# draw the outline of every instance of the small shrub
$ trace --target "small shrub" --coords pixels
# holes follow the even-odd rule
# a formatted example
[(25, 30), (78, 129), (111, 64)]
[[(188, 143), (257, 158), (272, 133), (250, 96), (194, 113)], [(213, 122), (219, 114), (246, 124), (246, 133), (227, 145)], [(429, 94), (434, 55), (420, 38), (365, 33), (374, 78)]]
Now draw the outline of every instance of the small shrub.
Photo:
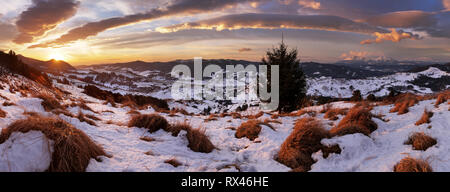
[(431, 122), (430, 119), (433, 115), (433, 112), (429, 111), (428, 111), (425, 109), (423, 114), (422, 117), (414, 124), (418, 126), (422, 124), (429, 123)]
[(53, 151), (50, 165), (47, 171), (52, 172), (84, 172), (89, 164), (91, 157), (95, 159), (99, 156), (107, 156), (103, 149), (92, 141), (86, 134), (61, 119), (41, 117), (29, 117), (28, 119), (16, 121), (3, 130), (0, 135), (0, 144), (4, 143), (9, 138), (12, 133), (17, 132), (26, 133), (30, 131), (41, 131), (46, 137), (54, 142), (53, 147), (54, 151)]
[(407, 157), (403, 159), (394, 166), (394, 172), (433, 172), (432, 167), (426, 161), (412, 158), (411, 157)]
[(206, 135), (204, 129), (190, 129), (188, 130), (187, 131), (187, 136), (186, 134), (189, 143), (188, 146), (191, 150), (197, 152), (208, 153), (212, 152), (215, 148), (215, 146), (214, 146)]
[(360, 101), (362, 100), (362, 98), (360, 90), (357, 90), (353, 91), (352, 97), (349, 99), (352, 101), (357, 101), (355, 102)]
[(167, 130), (169, 126), (169, 124), (165, 118), (157, 114), (146, 114), (144, 115), (136, 115), (132, 117), (128, 124), (128, 127), (135, 127), (146, 128), (151, 133), (158, 131), (160, 129)]
[(422, 132), (416, 132), (411, 135), (405, 143), (407, 145), (412, 145), (414, 150), (421, 150), (425, 151), (426, 150), (430, 147), (436, 144), (437, 144), (437, 140), (429, 136)]
[(344, 118), (340, 121), (338, 125), (330, 130), (331, 135), (336, 136), (340, 136), (348, 134), (360, 133), (364, 134), (368, 136), (371, 133), (376, 130), (378, 126), (377, 125), (373, 120), (372, 122), (372, 115), (368, 109), (362, 106), (358, 107), (355, 107), (351, 109), (350, 110)]

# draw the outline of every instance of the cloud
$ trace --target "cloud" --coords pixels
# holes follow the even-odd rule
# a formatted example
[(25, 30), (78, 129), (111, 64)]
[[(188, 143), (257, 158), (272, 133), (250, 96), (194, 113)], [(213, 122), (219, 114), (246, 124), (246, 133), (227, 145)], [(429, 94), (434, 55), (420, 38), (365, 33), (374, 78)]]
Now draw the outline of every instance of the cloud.
[(56, 46), (61, 45), (88, 38), (86, 37), (94, 36), (101, 32), (105, 31), (109, 29), (126, 25), (132, 24), (143, 21), (150, 20), (173, 15), (187, 15), (208, 12), (215, 10), (228, 8), (239, 3), (263, 1), (265, 0), (223, 0), (219, 1), (213, 0), (178, 0), (164, 8), (154, 9), (148, 12), (106, 19), (95, 22), (88, 23), (80, 27), (75, 28), (53, 41), (42, 44), (32, 46), (29, 48)]
[(34, 39), (43, 35), (47, 32), (55, 28), (59, 24), (70, 18), (75, 15), (76, 12), (79, 5), (79, 2), (72, 0), (33, 0), (33, 5), (19, 15), (19, 18), (16, 23), (17, 28), (20, 33), (13, 41), (18, 44), (21, 44), (33, 42)]
[(298, 3), (300, 5), (307, 8), (316, 9), (314, 10), (320, 9), (321, 5), (321, 3), (319, 2), (317, 2), (313, 0), (299, 0)]
[(343, 18), (335, 16), (319, 15), (295, 15), (273, 14), (268, 14), (249, 13), (243, 14), (229, 15), (211, 19), (188, 23), (181, 24), (165, 27), (157, 28), (157, 31), (165, 33), (170, 32), (175, 32), (180, 30), (195, 29), (213, 29), (219, 31), (227, 29), (227, 30), (231, 30), (247, 28), (262, 29), (276, 29), (280, 28), (297, 29), (311, 29), (331, 31), (338, 31), (362, 33), (371, 34), (375, 32), (388, 32), (386, 30), (363, 23), (359, 23)]
[(403, 28), (422, 27), (427, 27), (435, 25), (437, 22), (436, 17), (435, 19), (434, 14), (421, 11), (400, 11), (398, 12), (393, 12), (380, 15), (369, 18), (367, 22), (373, 25), (387, 27), (399, 27)]
[(393, 28), (390, 33), (382, 33), (376, 32), (372, 35), (376, 37), (377, 38), (373, 40), (371, 39), (365, 40), (361, 42), (362, 45), (376, 43), (381, 43), (384, 41), (400, 42), (401, 40), (406, 39), (410, 39), (417, 40), (421, 39), (421, 37), (415, 34), (413, 34), (409, 32), (405, 32), (401, 30), (397, 31), (397, 30)]
[(15, 26), (9, 23), (7, 23), (0, 21), (0, 43), (2, 42), (11, 41), (17, 34), (17, 30)]
[(339, 57), (342, 59), (347, 61), (358, 60), (375, 59), (380, 59), (385, 58), (384, 54), (380, 53), (376, 53), (364, 51), (349, 51), (348, 53), (344, 53)]
[(244, 52), (248, 52), (253, 50), (250, 48), (241, 48), (237, 51), (241, 53)]
[(450, 11), (450, 0), (443, 0), (442, 2), (444, 7), (446, 11)]

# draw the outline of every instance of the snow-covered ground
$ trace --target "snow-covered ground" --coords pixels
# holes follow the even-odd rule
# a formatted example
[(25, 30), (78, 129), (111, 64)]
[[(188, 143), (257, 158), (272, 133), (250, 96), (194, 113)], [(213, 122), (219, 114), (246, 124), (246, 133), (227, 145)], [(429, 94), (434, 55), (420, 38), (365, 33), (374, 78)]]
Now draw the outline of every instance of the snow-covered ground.
[[(77, 106), (67, 109), (72, 113), (76, 114), (80, 109), (83, 113), (94, 115), (101, 119), (95, 127), (77, 119), (60, 114), (59, 117), (84, 132), (105, 149), (112, 157), (101, 157), (101, 162), (92, 159), (86, 171), (151, 171), (239, 171), (268, 171), (285, 172), (292, 169), (274, 160), (275, 156), (279, 150), (281, 145), (292, 131), (294, 122), (298, 119), (309, 115), (278, 117), (282, 124), (272, 123), (276, 131), (264, 126), (258, 138), (254, 141), (244, 138), (238, 139), (234, 137), (235, 132), (228, 127), (237, 127), (248, 119), (234, 119), (230, 116), (207, 122), (203, 121), (209, 116), (187, 116), (179, 113), (174, 117), (161, 113), (170, 123), (187, 121), (195, 128), (200, 127), (206, 129), (206, 134), (217, 148), (210, 153), (201, 153), (192, 151), (188, 146), (185, 130), (175, 138), (170, 133), (160, 130), (154, 133), (149, 133), (145, 129), (134, 127), (130, 128), (126, 126), (130, 117), (128, 113), (131, 109), (127, 107), (123, 108), (117, 108), (82, 93), (82, 89), (74, 86), (55, 83), (55, 86), (71, 93), (70, 97), (75, 100), (81, 98), (89, 102), (86, 104), (100, 114), (81, 109)], [(310, 171), (391, 171), (395, 163), (407, 156), (415, 157), (428, 160), (435, 171), (450, 171), (450, 118), (449, 105), (446, 101), (437, 108), (433, 106), (434, 100), (425, 100), (410, 108), (410, 112), (403, 115), (388, 112), (392, 105), (382, 106), (376, 106), (372, 112), (385, 115), (386, 122), (373, 118), (379, 128), (368, 137), (361, 134), (354, 134), (321, 140), (325, 144), (339, 144), (342, 150), (341, 154), (332, 154), (324, 160), (320, 151), (312, 155), (317, 160)], [(49, 164), (52, 151), (52, 142), (47, 140), (42, 133), (34, 131), (24, 134), (20, 133), (12, 135), (6, 142), (0, 145), (0, 171), (44, 171)], [(0, 107), (8, 114), (5, 118), (0, 118), (0, 130), (16, 120), (26, 118), (25, 112), (36, 112), (46, 116), (54, 115), (45, 111), (41, 104), (41, 99), (31, 97), (25, 97), (18, 92), (11, 93), (8, 84), (3, 84), (0, 94), (17, 105)], [(402, 144), (412, 132), (424, 132), (437, 139), (437, 145), (433, 146), (425, 151), (414, 151), (411, 146)], [(434, 112), (431, 123), (418, 126), (413, 125), (421, 116), (425, 108)], [(344, 116), (339, 116), (339, 120), (333, 121), (323, 118), (323, 114), (319, 113), (316, 116), (328, 130), (338, 123)], [(351, 108), (353, 103), (337, 102), (332, 104), (334, 108)], [(183, 165), (176, 167), (163, 162), (174, 157)], [(141, 140), (142, 136), (153, 137), (156, 141), (149, 142)], [(170, 107), (188, 108), (179, 103), (172, 102)], [(153, 108), (138, 111), (143, 114), (154, 113)], [(305, 110), (321, 111), (322, 106), (315, 106)], [(257, 113), (256, 109), (251, 108), (242, 114)], [(271, 118), (270, 114), (264, 114), (260, 119)], [(66, 98), (63, 103), (71, 104), (70, 98)], [(13, 78), (11, 82), (24, 81)], [(4, 97), (0, 99), (1, 103), (5, 101)]]

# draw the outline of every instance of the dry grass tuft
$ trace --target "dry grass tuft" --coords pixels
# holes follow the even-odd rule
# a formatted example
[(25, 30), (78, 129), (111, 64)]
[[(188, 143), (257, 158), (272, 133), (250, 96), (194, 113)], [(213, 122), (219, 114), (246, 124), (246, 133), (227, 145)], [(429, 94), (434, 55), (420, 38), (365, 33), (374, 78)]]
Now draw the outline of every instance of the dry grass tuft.
[(177, 137), (181, 130), (183, 130), (187, 131), (192, 129), (191, 125), (186, 121), (182, 122), (178, 122), (169, 126), (168, 131), (172, 133), (172, 136)]
[(208, 116), (209, 117), (205, 119), (204, 122), (217, 121), (218, 119), (216, 114), (211, 114)]
[(168, 130), (169, 124), (167, 120), (163, 117), (158, 114), (146, 114), (144, 115), (136, 115), (132, 117), (128, 124), (128, 127), (137, 127), (144, 128), (148, 129), (150, 133), (152, 133), (158, 131), (159, 129)]
[(445, 91), (441, 93), (437, 96), (437, 98), (435, 103), (435, 107), (437, 107), (441, 104), (447, 101), (450, 97), (450, 91)]
[(57, 115), (58, 115), (62, 114), (66, 116), (75, 118), (77, 117), (65, 109), (56, 109), (51, 112)]
[(417, 126), (418, 126), (422, 124), (429, 123), (431, 122), (430, 119), (433, 115), (433, 112), (429, 111), (426, 109), (425, 109), (423, 114), (421, 118), (414, 124)]
[(177, 167), (183, 164), (181, 163), (177, 160), (174, 158), (166, 160), (163, 162), (171, 165), (174, 167)]
[(372, 122), (372, 115), (369, 109), (366, 108), (362, 106), (358, 107), (355, 107), (351, 109), (350, 110), (344, 118), (340, 121), (338, 125), (330, 130), (331, 135), (334, 136), (341, 136), (349, 134), (360, 133), (369, 136), (372, 132), (376, 130), (378, 126), (377, 125), (373, 120)]
[(25, 133), (33, 130), (36, 131), (41, 131), (46, 137), (54, 142), (53, 146), (54, 150), (48, 171), (53, 172), (81, 172), (85, 171), (91, 158), (97, 159), (98, 156), (107, 156), (103, 149), (92, 141), (85, 133), (77, 129), (63, 120), (55, 118), (37, 117), (29, 117), (28, 119), (16, 121), (6, 128), (2, 130), (0, 137), (0, 144), (5, 142), (9, 138), (12, 133), (17, 132)]
[(50, 111), (56, 109), (64, 109), (64, 108), (57, 99), (52, 96), (48, 94), (41, 94), (36, 97), (39, 98), (43, 100), (41, 103), (41, 104), (44, 108), (46, 111)]
[(329, 133), (325, 130), (320, 122), (314, 118), (302, 118), (297, 121), (293, 131), (284, 142), (281, 146), (280, 150), (278, 153), (276, 160), (281, 163), (297, 171), (306, 171), (310, 170), (312, 164), (315, 163), (311, 156), (314, 153), (324, 148), (324, 146), (320, 143), (323, 138), (329, 138)]
[(410, 93), (405, 93), (407, 94), (402, 94), (398, 96), (396, 96), (400, 99), (396, 99), (394, 107), (389, 111), (392, 113), (397, 112), (398, 116), (399, 115), (405, 114), (409, 112), (409, 107), (411, 107), (418, 103), (419, 99), (418, 96), (415, 95)]
[(265, 114), (264, 113), (264, 112), (261, 111), (259, 112), (258, 113), (253, 115), (250, 115), (244, 116), (248, 119), (257, 119)]
[(251, 119), (253, 120), (248, 120), (248, 121), (243, 123), (238, 127), (236, 131), (235, 136), (237, 138), (247, 137), (248, 139), (252, 141), (257, 138), (262, 128), (260, 125), (261, 122), (257, 120), (255, 120)]
[(187, 135), (186, 135), (189, 142), (188, 147), (193, 151), (197, 152), (208, 153), (212, 152), (215, 148), (215, 146), (214, 146), (206, 135), (204, 129), (199, 129), (201, 128), (197, 129), (188, 129), (187, 131)]
[(151, 137), (145, 136), (144, 136), (139, 139), (147, 142), (152, 142), (157, 140)]
[(0, 118), (5, 118), (7, 115), (7, 113), (3, 110), (0, 108)]
[(335, 121), (336, 119), (337, 121), (338, 117), (337, 115), (346, 115), (348, 110), (349, 109), (334, 108), (330, 108), (325, 112), (324, 117), (324, 118)]
[(430, 147), (436, 144), (437, 144), (437, 140), (429, 136), (422, 132), (416, 132), (411, 135), (405, 143), (407, 145), (412, 145), (414, 150), (421, 150), (425, 151), (426, 150)]
[(396, 172), (433, 172), (432, 167), (426, 161), (412, 158), (411, 157), (407, 157), (403, 159), (395, 165), (393, 171)]
[(17, 105), (15, 103), (7, 101), (6, 100), (3, 104), (3, 106), (6, 106), (4, 107), (8, 106), (12, 106)]
[(325, 104), (323, 105), (321, 111), (320, 109), (320, 113), (325, 113), (330, 110), (331, 110), (333, 105), (330, 103)]
[(93, 126), (97, 126), (97, 124), (93, 121), (87, 118), (87, 116), (80, 111), (82, 110), (80, 110), (77, 116), (77, 118), (81, 121), (79, 122), (84, 122), (88, 123), (88, 124)]

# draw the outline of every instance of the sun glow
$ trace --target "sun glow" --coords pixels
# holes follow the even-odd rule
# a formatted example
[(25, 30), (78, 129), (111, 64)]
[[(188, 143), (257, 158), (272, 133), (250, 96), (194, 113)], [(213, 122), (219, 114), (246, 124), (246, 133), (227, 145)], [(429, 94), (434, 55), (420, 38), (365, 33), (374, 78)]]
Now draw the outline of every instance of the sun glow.
[(59, 53), (52, 53), (49, 55), (49, 59), (57, 60), (60, 61), (65, 60), (65, 56), (63, 54)]

